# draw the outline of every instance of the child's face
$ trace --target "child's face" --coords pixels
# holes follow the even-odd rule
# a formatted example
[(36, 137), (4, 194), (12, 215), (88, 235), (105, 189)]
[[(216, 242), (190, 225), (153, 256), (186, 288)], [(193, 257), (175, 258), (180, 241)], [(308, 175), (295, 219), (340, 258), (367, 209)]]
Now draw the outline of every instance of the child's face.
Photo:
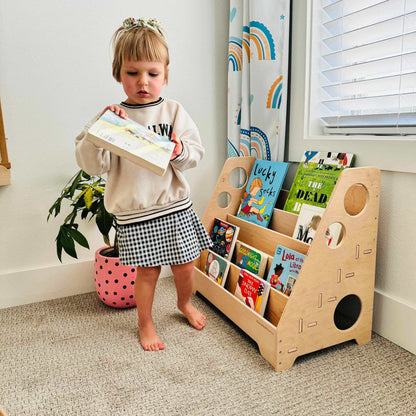
[(159, 98), (162, 87), (166, 84), (167, 76), (164, 63), (160, 62), (136, 61), (124, 61), (121, 67), (120, 77), (123, 88), (128, 98), (127, 97), (126, 103), (131, 104), (147, 104), (155, 101)]

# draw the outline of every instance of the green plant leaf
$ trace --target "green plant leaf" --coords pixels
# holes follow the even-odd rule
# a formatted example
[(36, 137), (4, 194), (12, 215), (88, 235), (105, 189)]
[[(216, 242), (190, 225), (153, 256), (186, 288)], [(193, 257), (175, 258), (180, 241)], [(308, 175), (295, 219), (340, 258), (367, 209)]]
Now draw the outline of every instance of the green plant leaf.
[(55, 218), (60, 212), (61, 205), (63, 198), (62, 194), (53, 204), (49, 209), (49, 213), (47, 219), (48, 221), (50, 217), (52, 214)]
[(67, 228), (67, 230), (71, 237), (79, 244), (84, 247), (88, 249), (90, 248), (87, 240), (85, 237), (81, 232), (74, 228)]
[(106, 245), (111, 246), (111, 243), (108, 235), (103, 235), (103, 238)]
[(62, 245), (58, 239), (58, 236), (56, 240), (57, 255), (60, 262), (62, 262)]
[(66, 253), (72, 257), (77, 258), (74, 239), (68, 231), (68, 227), (66, 225), (62, 225), (60, 228), (57, 238), (57, 244), (60, 244)]
[(102, 194), (104, 193), (104, 188), (99, 186), (93, 186), (93, 189), (99, 193)]
[(75, 220), (77, 215), (77, 209), (75, 206), (73, 210), (66, 218), (65, 217), (64, 224), (72, 223), (72, 225)]
[(103, 236), (107, 236), (109, 233), (113, 225), (113, 215), (107, 212), (102, 201), (97, 210), (96, 223), (99, 229)]
[(84, 208), (81, 213), (81, 219), (86, 219), (87, 216), (89, 212), (90, 211), (86, 208)]
[(57, 200), (54, 209), (55, 207), (54, 212), (54, 216), (56, 217), (60, 212), (61, 207), (62, 199), (58, 199), (60, 200)]
[(82, 199), (84, 198), (82, 198), (85, 193), (87, 190), (88, 189), (83, 189), (83, 191), (79, 193), (73, 201), (73, 204), (77, 203), (78, 200)]
[(91, 207), (93, 200), (93, 188), (89, 187), (86, 191), (84, 195), (85, 206), (89, 209)]
[(80, 170), (75, 176), (75, 177), (73, 180), (69, 189), (69, 196), (72, 198), (78, 186), (78, 185), (82, 178), (82, 170)]
[(90, 181), (91, 176), (85, 172), (86, 171), (81, 170), (82, 177), (88, 181), (89, 179)]

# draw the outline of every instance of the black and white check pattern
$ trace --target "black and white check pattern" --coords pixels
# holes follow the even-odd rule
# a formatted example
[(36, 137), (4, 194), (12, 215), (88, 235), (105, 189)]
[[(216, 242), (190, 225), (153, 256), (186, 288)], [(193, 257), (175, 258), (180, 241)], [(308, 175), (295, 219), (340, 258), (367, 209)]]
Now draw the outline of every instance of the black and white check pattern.
[(203, 225), (192, 208), (148, 221), (125, 225), (119, 225), (117, 229), (119, 246), (119, 256), (122, 264), (131, 266), (150, 267), (162, 265), (171, 265), (187, 263), (194, 260), (199, 257), (200, 252), (212, 246), (212, 241), (205, 230)]

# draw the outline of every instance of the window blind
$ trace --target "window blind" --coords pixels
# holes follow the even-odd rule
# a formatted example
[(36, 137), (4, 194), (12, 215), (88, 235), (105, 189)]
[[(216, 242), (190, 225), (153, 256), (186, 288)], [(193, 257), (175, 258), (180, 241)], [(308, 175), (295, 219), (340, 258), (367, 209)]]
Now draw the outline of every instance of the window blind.
[(320, 117), (325, 134), (371, 134), (404, 135), (416, 133), (416, 0), (320, 0), (320, 94), (321, 98)]

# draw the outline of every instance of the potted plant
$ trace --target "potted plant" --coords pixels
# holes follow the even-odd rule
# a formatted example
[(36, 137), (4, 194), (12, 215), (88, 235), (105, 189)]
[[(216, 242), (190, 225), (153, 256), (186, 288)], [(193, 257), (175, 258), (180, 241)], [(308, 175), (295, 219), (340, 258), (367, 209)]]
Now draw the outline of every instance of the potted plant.
[[(95, 254), (95, 285), (98, 296), (106, 304), (113, 307), (122, 308), (135, 306), (134, 291), (134, 284), (136, 276), (136, 268), (122, 265), (118, 257), (118, 248), (115, 218), (112, 214), (108, 213), (104, 205), (104, 194), (106, 182), (103, 177), (89, 175), (81, 169), (71, 178), (61, 191), (60, 195), (50, 208), (47, 220), (52, 216), (56, 217), (60, 214), (64, 201), (69, 202), (69, 212), (66, 216), (56, 238), (56, 246), (58, 259), (62, 262), (62, 251), (77, 259), (76, 244), (89, 249), (89, 245), (87, 239), (79, 230), (78, 220), (94, 220), (107, 246), (98, 249)], [(110, 231), (114, 231), (114, 240), (111, 244), (110, 237)]]

